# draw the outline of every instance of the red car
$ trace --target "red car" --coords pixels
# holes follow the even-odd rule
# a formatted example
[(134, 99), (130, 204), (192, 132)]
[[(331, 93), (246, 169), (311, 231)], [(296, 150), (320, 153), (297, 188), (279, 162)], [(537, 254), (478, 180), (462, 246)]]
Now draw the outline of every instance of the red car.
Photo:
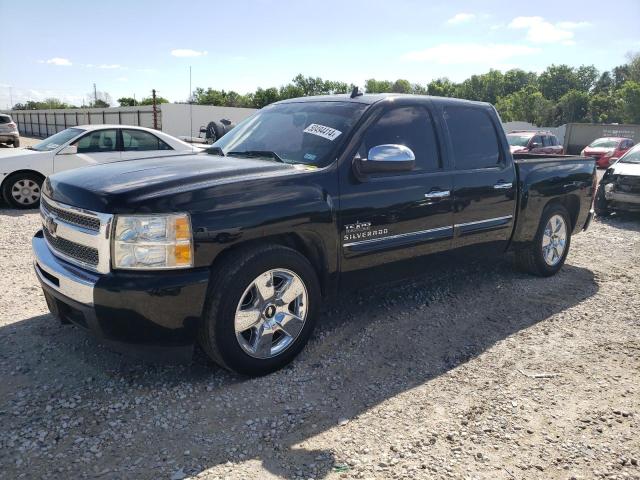
[(535, 153), (540, 154), (563, 155), (563, 148), (555, 135), (549, 132), (541, 131), (512, 131), (507, 134), (507, 138), (510, 146), (511, 153)]
[(628, 138), (616, 137), (603, 137), (595, 140), (581, 151), (581, 156), (586, 156), (596, 158), (596, 163), (599, 168), (607, 168), (631, 148), (634, 144), (633, 140)]

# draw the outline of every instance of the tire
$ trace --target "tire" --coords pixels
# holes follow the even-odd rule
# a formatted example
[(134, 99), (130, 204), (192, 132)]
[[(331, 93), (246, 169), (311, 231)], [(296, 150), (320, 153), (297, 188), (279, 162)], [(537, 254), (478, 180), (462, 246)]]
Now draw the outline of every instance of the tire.
[(21, 139), (17, 138), (13, 141), (13, 147), (15, 148), (19, 148), (20, 146), (20, 140)]
[[(570, 248), (572, 226), (568, 212), (562, 205), (553, 204), (544, 209), (534, 240), (526, 247), (515, 252), (516, 267), (520, 270), (535, 275), (545, 277), (551, 276), (557, 273), (563, 266)], [(560, 250), (560, 241), (554, 237), (560, 237), (560, 233), (556, 231), (550, 232), (553, 238), (547, 251), (543, 245), (551, 238), (546, 231), (552, 219), (555, 227), (557, 218), (560, 218), (564, 227), (564, 241), (561, 253)], [(553, 242), (558, 242), (554, 252)], [(552, 261), (549, 261), (549, 257), (553, 257)], [(548, 252), (549, 256), (544, 255)]]
[(612, 212), (608, 206), (608, 202), (604, 196), (603, 185), (600, 185), (597, 190), (596, 195), (594, 202), (594, 210), (596, 215), (600, 217), (605, 217), (610, 216)]
[[(27, 172), (23, 173), (18, 172), (8, 176), (5, 180), (2, 186), (2, 195), (5, 202), (12, 207), (20, 209), (37, 208), (39, 205), (42, 185), (44, 178), (36, 173), (31, 173)], [(27, 188), (31, 190), (30, 194), (21, 194), (15, 190), (20, 187), (20, 182)]]
[[(320, 286), (315, 270), (305, 257), (293, 249), (274, 244), (239, 251), (228, 256), (213, 270), (202, 319), (198, 334), (198, 340), (205, 353), (215, 362), (224, 368), (243, 375), (254, 376), (265, 375), (281, 368), (290, 362), (306, 345), (316, 323), (321, 299)], [(278, 292), (288, 291), (290, 296), (298, 289), (302, 293), (286, 304), (287, 297), (278, 302)], [(270, 284), (263, 282), (266, 277), (272, 279), (274, 297), (258, 292), (258, 285), (268, 293)], [(286, 283), (279, 276), (286, 278), (291, 274), (290, 289), (283, 287)], [(303, 318), (302, 322), (292, 321), (286, 319)], [(267, 336), (261, 335), (262, 329), (267, 332)], [(253, 327), (247, 327), (257, 320)], [(258, 339), (266, 339), (263, 343)], [(272, 338), (268, 332), (273, 332)]]

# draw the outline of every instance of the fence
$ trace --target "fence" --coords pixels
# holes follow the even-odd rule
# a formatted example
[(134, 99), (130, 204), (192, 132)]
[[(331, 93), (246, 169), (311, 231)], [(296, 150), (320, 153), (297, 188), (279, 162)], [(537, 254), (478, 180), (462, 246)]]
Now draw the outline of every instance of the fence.
[[(154, 128), (154, 114), (152, 106), (143, 106), (141, 107), (124, 107), (104, 109), (76, 109), (54, 110), (30, 110), (5, 112), (10, 114), (17, 125), (21, 135), (45, 138), (67, 128), (79, 125), (98, 124), (119, 124), (140, 126)], [(161, 113), (159, 108), (157, 114), (157, 121), (158, 129), (162, 129)]]

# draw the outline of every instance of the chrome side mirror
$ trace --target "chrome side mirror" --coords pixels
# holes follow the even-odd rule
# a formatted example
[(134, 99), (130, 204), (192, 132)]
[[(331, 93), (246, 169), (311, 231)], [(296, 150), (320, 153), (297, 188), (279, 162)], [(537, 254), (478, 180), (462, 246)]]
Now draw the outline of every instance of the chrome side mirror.
[(384, 144), (373, 147), (369, 150), (367, 159), (355, 158), (356, 165), (360, 173), (365, 174), (391, 172), (412, 171), (415, 165), (415, 156), (412, 150), (404, 145), (392, 144)]
[(58, 152), (58, 155), (71, 155), (76, 154), (78, 153), (78, 149), (77, 145), (68, 145)]

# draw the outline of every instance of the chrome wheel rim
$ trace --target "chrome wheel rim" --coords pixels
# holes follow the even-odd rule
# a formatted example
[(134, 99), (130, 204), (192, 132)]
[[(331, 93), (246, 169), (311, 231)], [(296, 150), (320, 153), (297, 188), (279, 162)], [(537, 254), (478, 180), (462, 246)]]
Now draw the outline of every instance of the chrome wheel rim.
[(284, 269), (272, 269), (255, 278), (245, 290), (237, 306), (234, 322), (234, 326), (237, 340), (243, 351), (252, 357), (263, 359), (275, 357), (289, 348), (297, 338), (305, 325), (308, 309), (308, 295), (306, 287), (301, 278), (294, 272)]
[(22, 205), (32, 205), (38, 202), (40, 198), (40, 187), (37, 182), (29, 179), (21, 179), (14, 183), (11, 189), (11, 196), (16, 202)]
[(543, 257), (548, 266), (554, 266), (558, 264), (562, 258), (566, 247), (567, 235), (567, 228), (564, 218), (560, 215), (553, 215), (549, 220), (545, 228), (542, 241), (542, 247)]

